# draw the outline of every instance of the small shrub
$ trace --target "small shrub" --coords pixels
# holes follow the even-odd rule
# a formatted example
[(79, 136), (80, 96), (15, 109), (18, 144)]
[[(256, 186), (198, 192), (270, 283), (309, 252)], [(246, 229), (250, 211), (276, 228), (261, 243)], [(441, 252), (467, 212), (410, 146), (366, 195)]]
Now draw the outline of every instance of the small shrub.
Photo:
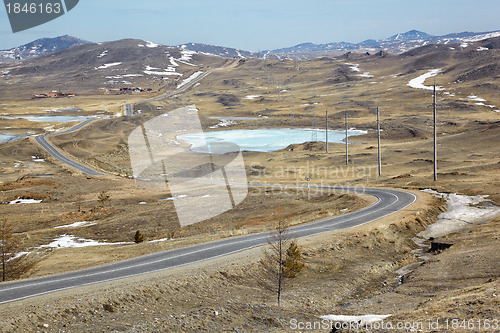
[(98, 201), (100, 205), (100, 206), (104, 206), (106, 204), (110, 201), (110, 195), (106, 192), (108, 191), (101, 191), (98, 196)]
[(138, 244), (139, 243), (143, 242), (144, 241), (144, 237), (139, 230), (137, 230), (134, 237), (134, 242)]
[(115, 312), (113, 305), (109, 303), (107, 303), (103, 305), (104, 310), (113, 313), (111, 312)]
[(286, 256), (284, 262), (284, 276), (288, 278), (294, 278), (301, 272), (305, 265), (302, 261), (302, 254), (300, 249), (296, 241), (291, 241), (289, 247), (286, 252)]

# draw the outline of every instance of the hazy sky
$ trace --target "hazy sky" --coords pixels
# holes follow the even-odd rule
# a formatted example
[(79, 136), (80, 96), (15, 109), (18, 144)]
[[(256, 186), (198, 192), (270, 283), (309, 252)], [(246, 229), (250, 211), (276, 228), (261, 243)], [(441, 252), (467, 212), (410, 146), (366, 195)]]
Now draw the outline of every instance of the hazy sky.
[(6, 49), (24, 44), (38, 38), (51, 37), (68, 34), (83, 39), (96, 42), (130, 38), (143, 39), (167, 45), (173, 45), (190, 42), (198, 42), (232, 47), (254, 51), (292, 46), (304, 42), (322, 43), (343, 41), (358, 42), (368, 39), (382, 39), (401, 32), (416, 29), (435, 35), (466, 31), (478, 32), (500, 30), (500, 0), (477, 0), (473, 1), (453, 0), (249, 0), (144, 0), (140, 1), (118, 0), (81, 0), (71, 12), (55, 20), (23, 32), (12, 34), (4, 6), (0, 10), (0, 49)]

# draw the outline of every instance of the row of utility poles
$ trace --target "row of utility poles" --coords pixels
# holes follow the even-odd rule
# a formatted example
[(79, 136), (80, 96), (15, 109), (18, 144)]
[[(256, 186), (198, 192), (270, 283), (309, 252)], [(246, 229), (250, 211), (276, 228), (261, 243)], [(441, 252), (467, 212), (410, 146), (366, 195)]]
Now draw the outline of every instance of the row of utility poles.
[[(436, 85), (434, 81), (433, 92), (433, 101), (432, 105), (433, 107), (433, 171), (434, 181), (437, 181), (437, 106)], [(377, 133), (378, 167), (378, 175), (381, 177), (382, 173), (381, 140), (380, 113), (380, 109), (378, 105), (376, 110), (377, 122)], [(348, 122), (348, 111), (345, 111), (345, 162), (347, 166), (349, 163), (349, 155)], [(328, 110), (326, 110), (325, 115), (325, 129), (326, 139), (325, 137), (326, 146), (325, 150), (327, 154), (328, 152)]]
[[(437, 108), (436, 83), (434, 77), (433, 96), (433, 104), (432, 102), (433, 110), (433, 175), (434, 181), (437, 181), (437, 124), (436, 126)], [(377, 138), (378, 162), (378, 175), (382, 176), (381, 139), (380, 116), (380, 109), (378, 105), (376, 110), (377, 118)], [(311, 141), (317, 141), (316, 124), (316, 84), (314, 85), (313, 108), (312, 132)], [(348, 111), (345, 111), (345, 162), (347, 166), (349, 163), (349, 149), (348, 126)], [(290, 79), (290, 117), (293, 118), (295, 117), (294, 107), (293, 76)], [(268, 84), (275, 85), (281, 100), (281, 88), (271, 71), (268, 75)], [(325, 150), (328, 154), (328, 110), (326, 110), (325, 120), (326, 136), (326, 146)], [(264, 64), (267, 73), (267, 68), (264, 61)]]

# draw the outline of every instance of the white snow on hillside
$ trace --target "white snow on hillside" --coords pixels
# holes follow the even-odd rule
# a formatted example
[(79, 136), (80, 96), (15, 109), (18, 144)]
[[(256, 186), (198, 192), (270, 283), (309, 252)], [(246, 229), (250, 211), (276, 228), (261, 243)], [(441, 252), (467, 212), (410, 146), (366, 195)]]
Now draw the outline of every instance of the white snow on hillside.
[(345, 63), (345, 65), (351, 66), (349, 67), (352, 71), (357, 72), (361, 72), (361, 70), (359, 68), (360, 65), (359, 64)]
[(358, 74), (358, 76), (366, 78), (370, 78), (375, 77), (368, 72), (362, 72), (360, 68), (359, 67), (360, 65), (358, 64), (346, 63), (344, 64), (350, 66), (349, 68), (354, 72), (357, 72), (361, 74)]
[(498, 31), (496, 32), (486, 34), (478, 35), (470, 38), (462, 39), (466, 42), (473, 42), (482, 40), (490, 38), (499, 37), (500, 35), (500, 31)]
[(369, 72), (365, 72), (361, 74), (358, 74), (358, 76), (366, 78), (373, 78), (374, 76), (375, 75), (371, 75)]
[(192, 56), (197, 53), (195, 51), (185, 50), (187, 49), (182, 49), (181, 52), (181, 58), (179, 60), (188, 62), (192, 60)]
[(478, 205), (488, 200), (487, 195), (469, 196), (452, 193), (440, 193), (431, 189), (426, 189), (422, 191), (436, 196), (440, 198), (445, 198), (447, 202), (448, 207), (446, 212), (439, 214), (437, 222), (431, 225), (425, 230), (418, 234), (419, 237), (427, 239), (431, 237), (440, 237), (450, 233), (459, 231), (465, 227), (486, 221), (496, 216), (500, 215), (500, 207), (492, 205)]
[(151, 42), (147, 41), (146, 47), (151, 48), (155, 48), (160, 46), (161, 45)]
[(94, 225), (98, 224), (94, 221), (95, 222), (83, 221), (81, 222), (76, 222), (72, 224), (59, 226), (54, 227), (54, 229), (64, 228), (68, 228), (85, 227)]
[(183, 80), (182, 81), (177, 87), (177, 89), (178, 89), (189, 83), (194, 80), (202, 74), (204, 73), (201, 71), (197, 71), (187, 78)]
[(10, 205), (15, 204), (35, 204), (43, 202), (41, 201), (43, 200), (26, 199), (17, 199), (9, 202)]
[(157, 67), (146, 66), (146, 68), (143, 72), (148, 75), (161, 75), (159, 76), (176, 75), (181, 76), (184, 74), (177, 73), (175, 67), (169, 66), (169, 67), (165, 69), (155, 68)]
[(102, 65), (103, 66), (96, 67), (96, 69), (106, 69), (112, 67), (117, 66), (122, 64), (122, 62), (116, 62), (114, 63), (110, 63)]
[(248, 95), (243, 99), (252, 100), (263, 96), (261, 95)]
[[(441, 69), (433, 69), (424, 74), (421, 75), (409, 81), (408, 86), (418, 89), (433, 90), (433, 86), (425, 86), (424, 83), (426, 79), (433, 77), (437, 75), (441, 72)], [(436, 86), (436, 90), (443, 90), (445, 89), (439, 86)]]
[(360, 328), (365, 325), (376, 322), (381, 321), (391, 316), (392, 315), (362, 315), (358, 316), (342, 315), (325, 315), (318, 317), (324, 320), (328, 320), (333, 322), (352, 323), (350, 322), (358, 323)]
[(175, 61), (174, 57), (170, 56), (169, 59), (172, 66), (177, 67), (180, 65)]
[(107, 55), (108, 51), (109, 50), (107, 50), (103, 51), (99, 56), (98, 54), (97, 58), (102, 58)]
[(127, 244), (131, 244), (126, 242), (108, 243), (99, 242), (94, 240), (86, 239), (77, 237), (72, 235), (68, 235), (64, 234), (55, 239), (50, 244), (40, 246), (40, 248), (66, 248), (83, 247), (103, 245), (112, 245)]
[[(486, 100), (473, 94), (472, 94), (468, 96), (469, 99), (476, 102), (475, 105), (488, 107), (492, 109), (496, 109), (498, 107), (494, 105), (489, 105), (485, 104)], [(495, 110), (492, 112), (499, 112), (499, 110)]]
[(474, 101), (481, 102), (486, 102), (486, 100), (475, 95), (469, 95), (468, 98)]

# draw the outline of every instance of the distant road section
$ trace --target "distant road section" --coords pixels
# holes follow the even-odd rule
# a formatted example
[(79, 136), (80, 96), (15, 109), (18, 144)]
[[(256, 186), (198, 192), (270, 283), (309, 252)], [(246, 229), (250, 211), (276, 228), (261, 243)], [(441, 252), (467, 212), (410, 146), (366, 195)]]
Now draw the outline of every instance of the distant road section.
[(48, 135), (40, 135), (35, 137), (36, 142), (53, 157), (65, 164), (76, 169), (85, 174), (90, 175), (104, 175), (104, 173), (99, 172), (89, 167), (75, 161), (65, 156), (56, 148), (46, 140), (46, 137), (51, 136), (66, 134), (77, 131), (84, 126), (95, 120), (95, 118), (90, 118), (69, 129), (60, 133)]
[(125, 105), (125, 115), (128, 116), (132, 116), (134, 113), (134, 105), (141, 103), (150, 102), (152, 101), (171, 97), (182, 92), (186, 90), (204, 78), (217, 69), (212, 69), (200, 75), (196, 78), (191, 81), (180, 88), (170, 93), (168, 93), (149, 99), (133, 103), (129, 103)]
[[(208, 243), (185, 247), (139, 257), (89, 269), (34, 279), (0, 284), (0, 304), (72, 288), (150, 273), (203, 261), (223, 256), (268, 244), (270, 237), (269, 233), (259, 233), (224, 239)], [(416, 201), (416, 195), (405, 191), (379, 188), (355, 188), (331, 187), (323, 186), (319, 187), (311, 186), (317, 188), (370, 194), (378, 198), (378, 202), (362, 210), (323, 220), (290, 228), (290, 235), (299, 238), (307, 237), (327, 232), (349, 228), (371, 222), (404, 209)], [(253, 184), (252, 186), (270, 186), (266, 185)], [(308, 187), (306, 186), (290, 186), (294, 187)]]
[[(52, 156), (61, 162), (74, 168), (87, 175), (106, 175), (89, 167), (75, 161), (65, 156), (55, 147), (46, 140), (46, 137), (50, 136), (61, 135), (77, 131), (81, 128), (96, 119), (92, 118), (93, 119), (88, 119), (81, 123), (67, 130), (60, 133), (47, 135), (40, 135), (35, 138), (38, 144)], [(134, 113), (134, 105), (140, 103), (148, 102), (173, 96), (184, 91), (217, 69), (213, 69), (200, 75), (195, 79), (176, 90), (170, 93), (163, 94), (163, 95), (142, 101), (141, 102), (129, 103), (125, 105), (125, 116), (132, 116)]]

